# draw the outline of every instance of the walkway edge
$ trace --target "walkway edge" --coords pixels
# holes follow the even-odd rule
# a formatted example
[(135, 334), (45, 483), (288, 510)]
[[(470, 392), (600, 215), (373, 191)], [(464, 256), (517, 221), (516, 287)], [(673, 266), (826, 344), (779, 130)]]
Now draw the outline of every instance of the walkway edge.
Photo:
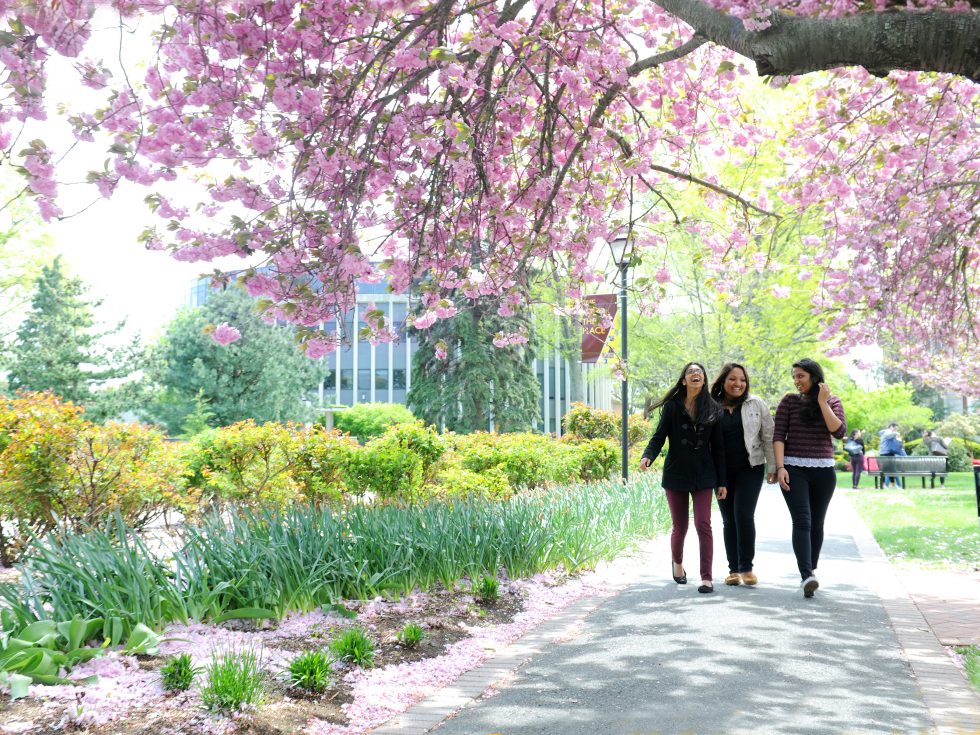
[[(371, 735), (423, 735), (466, 706), (479, 700), (490, 687), (506, 678), (555, 641), (574, 635), (586, 618), (601, 605), (627, 588), (637, 580), (621, 575), (616, 582), (610, 585), (611, 594), (587, 596), (579, 599), (552, 617), (540, 623), (511, 644), (461, 676), (452, 684), (438, 691), (371, 731)], [(639, 564), (646, 551), (648, 541), (624, 555)]]
[(902, 583), (897, 569), (890, 563), (869, 529), (846, 496), (841, 495), (846, 502), (846, 513), (851, 515), (850, 524), (857, 549), (869, 573), (869, 586), (882, 602), (906, 658), (916, 679), (924, 701), (939, 735), (963, 735), (969, 733), (980, 733), (980, 695), (973, 688), (946, 652)]

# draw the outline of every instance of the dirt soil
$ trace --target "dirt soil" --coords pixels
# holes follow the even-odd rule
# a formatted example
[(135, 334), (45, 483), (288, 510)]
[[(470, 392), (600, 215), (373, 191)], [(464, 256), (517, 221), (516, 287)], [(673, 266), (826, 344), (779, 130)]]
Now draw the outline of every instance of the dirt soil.
[[(168, 695), (161, 705), (103, 726), (80, 726), (72, 722), (69, 713), (53, 709), (33, 697), (12, 702), (6, 694), (0, 694), (0, 735), (75, 733), (90, 735), (176, 735), (180, 734), (234, 732), (240, 735), (290, 735), (301, 732), (314, 718), (344, 725), (348, 722), (343, 705), (352, 701), (351, 686), (343, 681), (344, 669), (332, 676), (331, 684), (324, 692), (313, 694), (290, 688), (281, 674), (268, 676), (265, 701), (257, 710), (238, 719), (230, 730), (223, 730), (202, 709), (196, 698), (185, 694)], [(374, 616), (353, 621), (367, 628), (376, 646), (375, 667), (384, 667), (439, 656), (453, 643), (468, 637), (467, 627), (496, 625), (509, 622), (523, 607), (523, 597), (501, 585), (500, 598), (492, 603), (477, 602), (467, 591), (433, 592), (428, 595), (423, 609), (401, 612), (384, 607)], [(325, 646), (331, 632), (311, 629), (305, 637), (277, 638), (274, 642), (275, 648), (297, 653)], [(397, 633), (409, 622), (417, 623), (425, 630), (425, 638), (417, 647), (406, 648), (397, 641)], [(163, 657), (139, 657), (140, 669), (155, 671), (164, 664)], [(231, 621), (226, 627), (243, 631), (251, 624)], [(266, 623), (263, 630), (276, 630), (276, 624)]]

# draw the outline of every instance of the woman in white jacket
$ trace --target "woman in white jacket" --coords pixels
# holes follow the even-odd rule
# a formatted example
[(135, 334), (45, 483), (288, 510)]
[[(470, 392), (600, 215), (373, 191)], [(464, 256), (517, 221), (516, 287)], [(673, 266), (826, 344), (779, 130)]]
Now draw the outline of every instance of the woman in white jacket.
[(725, 581), (727, 585), (755, 585), (758, 581), (753, 569), (756, 536), (754, 516), (767, 465), (769, 469), (768, 482), (775, 482), (775, 461), (773, 453), (773, 419), (765, 402), (750, 393), (749, 377), (744, 366), (736, 363), (726, 363), (713, 384), (710, 394), (724, 409), (720, 423), (725, 444), (727, 476), (727, 497), (718, 501), (724, 525), (724, 539), (730, 572)]

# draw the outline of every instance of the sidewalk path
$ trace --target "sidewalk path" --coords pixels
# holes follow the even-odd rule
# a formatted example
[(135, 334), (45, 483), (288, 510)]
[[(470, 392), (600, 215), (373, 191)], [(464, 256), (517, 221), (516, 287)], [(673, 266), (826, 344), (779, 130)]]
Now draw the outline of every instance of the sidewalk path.
[[(656, 733), (963, 733), (980, 732), (980, 702), (933, 635), (842, 493), (832, 503), (819, 573), (822, 586), (813, 600), (803, 600), (789, 540), (789, 516), (777, 489), (766, 487), (759, 505), (756, 570), (761, 580), (757, 588), (723, 586), (725, 568), (720, 517), (714, 518), (716, 593), (707, 595), (697, 593), (697, 546), (692, 527), (685, 555), (690, 584), (678, 587), (669, 579), (669, 556), (665, 538), (651, 547), (648, 570), (614, 598), (580, 606), (584, 615), (575, 635), (543, 642), (530, 662), (508, 678), (505, 672), (520, 663), (520, 648), (468, 675), (472, 684), (503, 680), (496, 695), (473, 700), (462, 690), (423, 702), (376, 733), (424, 733), (441, 721), (437, 735), (501, 734), (506, 735), (652, 735)], [(460, 712), (445, 721), (452, 710), (466, 704)]]
[(975, 572), (917, 569), (903, 570), (899, 573), (903, 585), (928, 623), (936, 637), (942, 644), (954, 646), (980, 645), (980, 572)]

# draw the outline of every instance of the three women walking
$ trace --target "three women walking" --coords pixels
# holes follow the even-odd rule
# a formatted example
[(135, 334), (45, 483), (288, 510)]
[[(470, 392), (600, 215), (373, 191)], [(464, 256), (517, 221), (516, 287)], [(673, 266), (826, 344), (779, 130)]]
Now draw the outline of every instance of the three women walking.
[(825, 517), (836, 486), (833, 438), (843, 438), (847, 430), (841, 401), (830, 393), (820, 364), (807, 358), (792, 364), (792, 375), (797, 391), (781, 398), (774, 421), (765, 402), (750, 393), (748, 370), (738, 363), (725, 364), (709, 391), (705, 389), (707, 374), (701, 363), (688, 362), (675, 385), (652, 408), (662, 407), (659, 423), (641, 458), (640, 469), (647, 470), (667, 443), (662, 479), (672, 519), (671, 541), (672, 577), (679, 585), (687, 582), (683, 561), (683, 547), (688, 526), (689, 506), (693, 503), (700, 558), (701, 592), (713, 592), (712, 571), (713, 541), (710, 516), (712, 492), (717, 496), (724, 526), (724, 540), (729, 569), (726, 585), (755, 585), (758, 581), (754, 568), (756, 530), (754, 517), (764, 478), (778, 483), (792, 519), (792, 544), (805, 597), (812, 597), (819, 584), (815, 574), (823, 542)]

